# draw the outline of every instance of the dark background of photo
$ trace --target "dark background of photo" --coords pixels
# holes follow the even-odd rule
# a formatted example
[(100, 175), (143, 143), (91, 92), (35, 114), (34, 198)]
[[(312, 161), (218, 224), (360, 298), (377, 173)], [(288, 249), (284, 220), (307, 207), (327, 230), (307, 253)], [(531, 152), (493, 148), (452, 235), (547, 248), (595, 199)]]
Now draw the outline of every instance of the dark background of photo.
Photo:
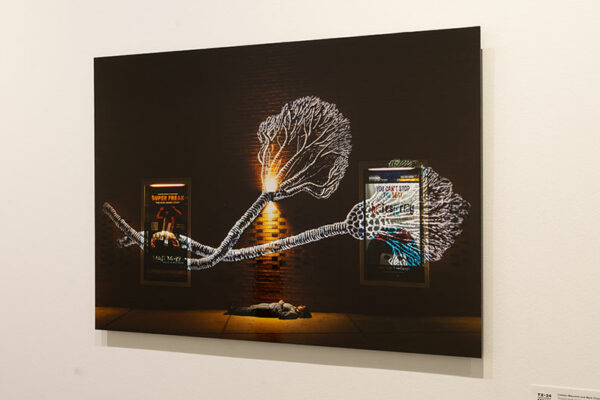
[[(101, 211), (101, 204), (108, 201), (133, 227), (141, 227), (141, 181), (148, 178), (191, 178), (191, 236), (202, 243), (217, 246), (235, 222), (260, 194), (257, 127), (267, 116), (279, 113), (284, 103), (312, 94), (335, 104), (351, 122), (353, 147), (349, 166), (339, 188), (329, 199), (320, 200), (303, 193), (277, 203), (289, 224), (289, 235), (343, 219), (358, 200), (359, 161), (385, 161), (394, 158), (423, 160), (454, 184), (454, 189), (472, 205), (462, 234), (441, 260), (430, 264), (430, 287), (426, 289), (360, 285), (359, 280), (359, 242), (348, 235), (331, 238), (304, 246), (286, 267), (295, 272), (279, 280), (281, 298), (296, 304), (307, 304), (315, 311), (417, 316), (481, 316), (481, 155), (480, 28), (449, 30), (114, 57), (95, 58), (95, 198), (96, 220), (96, 305), (164, 309), (194, 309), (225, 308), (233, 303), (245, 305), (263, 299), (255, 288), (252, 262), (220, 263), (210, 270), (193, 272), (191, 287), (144, 286), (139, 283), (140, 251), (136, 248), (117, 248), (118, 231)], [(237, 247), (253, 244), (254, 239), (245, 234)]]

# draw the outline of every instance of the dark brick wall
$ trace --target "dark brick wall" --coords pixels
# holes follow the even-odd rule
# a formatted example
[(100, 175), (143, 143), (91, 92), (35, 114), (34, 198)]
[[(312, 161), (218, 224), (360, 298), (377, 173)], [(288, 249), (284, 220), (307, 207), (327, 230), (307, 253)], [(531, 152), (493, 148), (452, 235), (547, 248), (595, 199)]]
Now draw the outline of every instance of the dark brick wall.
[[(281, 299), (296, 304), (303, 304), (310, 303), (312, 299), (312, 291), (307, 281), (312, 274), (314, 268), (303, 248), (295, 248), (281, 252), (273, 253), (245, 262), (244, 274), (247, 278), (239, 287), (235, 303), (245, 304), (277, 301)], [(293, 226), (281, 204), (277, 205), (272, 203), (258, 217), (244, 236), (243, 247), (271, 242), (295, 234)]]

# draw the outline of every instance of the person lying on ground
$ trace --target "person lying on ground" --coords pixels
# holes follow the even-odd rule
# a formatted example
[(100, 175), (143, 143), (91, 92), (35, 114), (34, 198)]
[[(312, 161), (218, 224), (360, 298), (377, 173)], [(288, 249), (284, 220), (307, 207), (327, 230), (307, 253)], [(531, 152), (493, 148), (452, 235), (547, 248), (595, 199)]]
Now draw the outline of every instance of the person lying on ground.
[(250, 307), (230, 307), (227, 314), (231, 315), (263, 317), (268, 318), (290, 319), (303, 318), (311, 318), (311, 314), (306, 305), (293, 306), (292, 304), (284, 302), (282, 299), (275, 303), (261, 303), (249, 306)]

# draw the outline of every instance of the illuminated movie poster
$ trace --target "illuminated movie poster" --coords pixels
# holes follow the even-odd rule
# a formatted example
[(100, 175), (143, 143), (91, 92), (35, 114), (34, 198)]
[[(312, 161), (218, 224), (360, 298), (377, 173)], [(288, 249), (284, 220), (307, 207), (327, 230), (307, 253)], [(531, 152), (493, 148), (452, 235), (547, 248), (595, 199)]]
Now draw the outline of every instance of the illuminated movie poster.
[(143, 214), (143, 233), (142, 282), (148, 284), (172, 284), (189, 285), (190, 275), (187, 266), (188, 253), (187, 243), (183, 238), (189, 236), (189, 185), (185, 183), (168, 183), (157, 182), (144, 185)]
[(101, 57), (94, 59), (95, 173), (95, 269), (96, 329), (166, 334), (473, 357), (481, 357), (481, 276), (481, 52), (479, 27), (144, 54)]
[(364, 198), (367, 205), (366, 213), (373, 215), (379, 223), (393, 225), (399, 228), (391, 228), (379, 235), (367, 235), (362, 252), (362, 282), (368, 284), (389, 284), (403, 286), (428, 286), (428, 264), (423, 257), (425, 231), (422, 222), (422, 204), (424, 195), (422, 184), (422, 167), (385, 167), (383, 168), (368, 168), (364, 170)]

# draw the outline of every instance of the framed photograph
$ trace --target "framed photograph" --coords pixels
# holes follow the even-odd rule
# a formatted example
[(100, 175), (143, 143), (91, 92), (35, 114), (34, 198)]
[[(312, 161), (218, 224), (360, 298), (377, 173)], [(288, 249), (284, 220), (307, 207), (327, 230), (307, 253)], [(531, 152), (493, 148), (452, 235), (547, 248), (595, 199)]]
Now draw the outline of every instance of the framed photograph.
[(481, 357), (482, 279), (481, 234), (481, 67), (480, 28), (465, 28), (145, 54), (99, 57), (94, 60), (95, 110), (95, 183), (96, 329), (167, 334), (474, 357)]

